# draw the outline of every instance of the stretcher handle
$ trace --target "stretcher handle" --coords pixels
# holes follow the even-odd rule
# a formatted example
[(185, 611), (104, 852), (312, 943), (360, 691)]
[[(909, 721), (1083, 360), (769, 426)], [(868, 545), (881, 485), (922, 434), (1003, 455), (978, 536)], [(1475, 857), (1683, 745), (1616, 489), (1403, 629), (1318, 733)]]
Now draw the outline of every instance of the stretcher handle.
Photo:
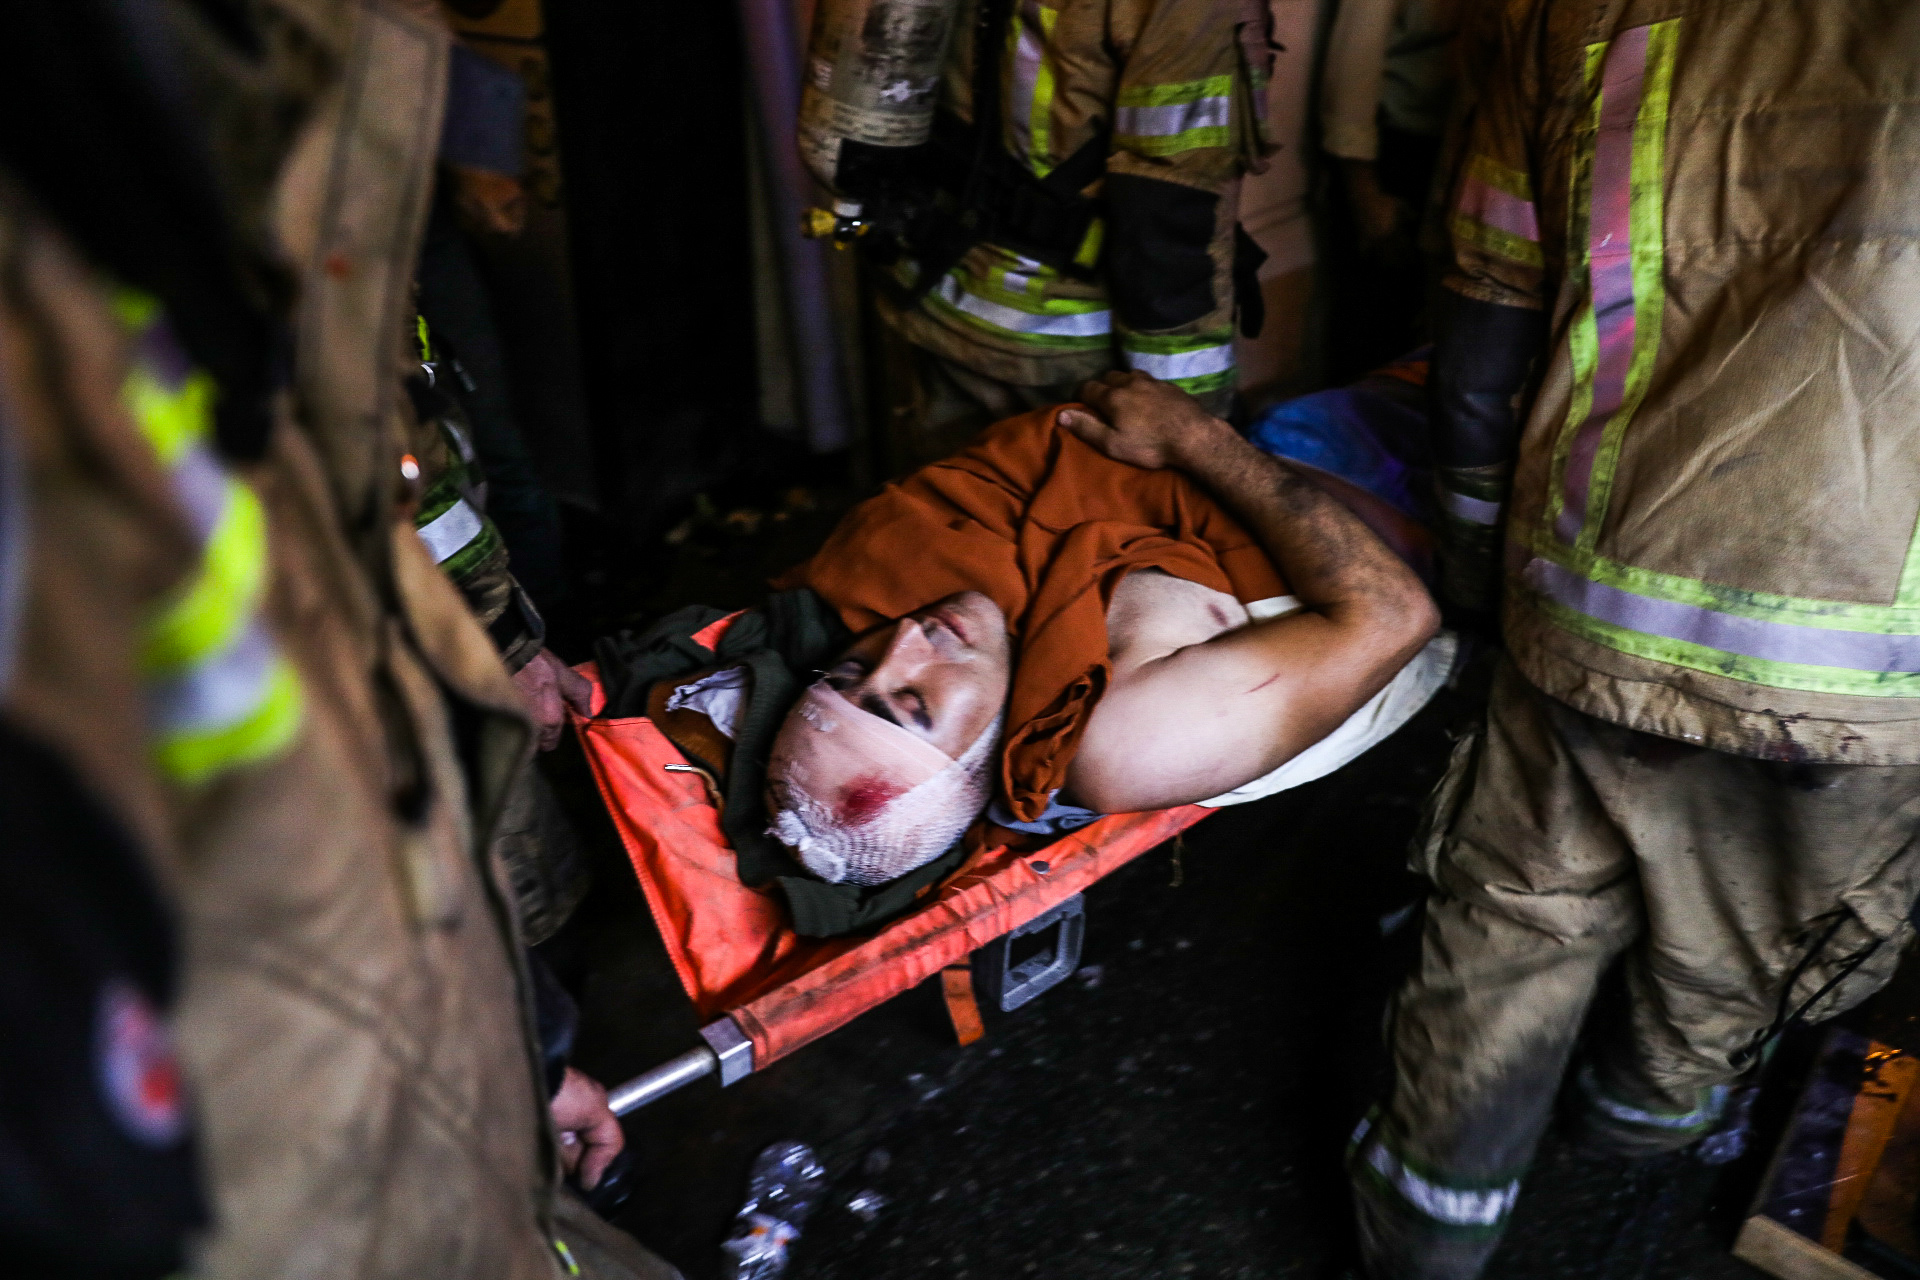
[(702, 1044), (609, 1090), (608, 1105), (615, 1115), (623, 1116), (664, 1096), (709, 1075), (718, 1074), (723, 1087), (733, 1084), (753, 1071), (752, 1044), (729, 1015), (700, 1029)]

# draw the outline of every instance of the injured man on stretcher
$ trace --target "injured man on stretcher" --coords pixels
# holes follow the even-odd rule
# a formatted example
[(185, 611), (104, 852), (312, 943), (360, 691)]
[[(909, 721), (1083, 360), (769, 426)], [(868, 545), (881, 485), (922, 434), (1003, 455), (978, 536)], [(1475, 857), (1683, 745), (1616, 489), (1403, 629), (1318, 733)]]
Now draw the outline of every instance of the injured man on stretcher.
[(751, 625), (693, 631), (712, 611), (674, 620), (599, 654), (612, 699), (642, 697), (634, 676), (657, 677), (646, 708), (692, 760), (729, 753), (685, 728), (689, 712), (733, 741), (724, 820), (747, 883), (778, 879), (802, 934), (838, 933), (880, 922), (964, 860), (967, 832), (1001, 828), (1044, 839), (1111, 813), (1252, 800), (1331, 772), (1407, 721), (1447, 678), (1455, 651), (1418, 572), (1424, 531), (1403, 513), (1341, 479), (1264, 454), (1178, 389), (1141, 374), (1113, 374), (1082, 389), (1083, 402), (1003, 421), (953, 457), (922, 469), (851, 511), (816, 555), (788, 575)]

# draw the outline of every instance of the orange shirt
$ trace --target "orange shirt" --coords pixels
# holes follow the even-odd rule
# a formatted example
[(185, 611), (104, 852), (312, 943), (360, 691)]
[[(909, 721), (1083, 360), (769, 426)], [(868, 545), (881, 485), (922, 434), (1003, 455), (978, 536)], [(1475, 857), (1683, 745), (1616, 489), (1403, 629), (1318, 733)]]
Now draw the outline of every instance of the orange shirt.
[(1265, 551), (1217, 502), (1184, 474), (1170, 470), (1146, 471), (1111, 460), (1055, 424), (1056, 407), (996, 423), (960, 452), (889, 486), (848, 514), (816, 555), (778, 580), (779, 587), (809, 586), (835, 607), (848, 628), (861, 633), (963, 590), (981, 590), (1003, 609), (1016, 649), (1001, 767), (1001, 788), (1022, 821), (1037, 818), (1064, 782), (1088, 718), (1111, 676), (1105, 613), (1114, 590), (1127, 573), (1152, 567), (1251, 602), (1287, 593)]

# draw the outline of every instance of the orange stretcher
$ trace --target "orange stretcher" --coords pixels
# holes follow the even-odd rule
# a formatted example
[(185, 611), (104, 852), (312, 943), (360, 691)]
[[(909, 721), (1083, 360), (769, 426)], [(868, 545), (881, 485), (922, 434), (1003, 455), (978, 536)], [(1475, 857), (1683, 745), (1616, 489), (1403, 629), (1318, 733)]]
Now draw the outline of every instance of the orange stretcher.
[[(717, 1074), (724, 1086), (777, 1061), (1000, 939), (1058, 922), (1063, 926), (1055, 951), (1015, 973), (1017, 990), (996, 989), (1002, 1008), (1013, 1008), (1078, 963), (1079, 894), (1098, 879), (1171, 838), (1213, 811), (1197, 806), (1104, 817), (1034, 852), (988, 847), (927, 893), (925, 902), (870, 936), (807, 940), (791, 932), (778, 891), (754, 889), (740, 882), (707, 781), (647, 718), (574, 718), (573, 722), (596, 781), (683, 987), (703, 1020), (702, 1045), (610, 1091), (612, 1109), (621, 1115), (706, 1075)], [(951, 980), (948, 1002), (963, 1038), (969, 1038), (961, 1009), (972, 1007), (970, 992), (960, 1001)], [(588, 663), (578, 669), (593, 682), (596, 714), (605, 701), (595, 668)]]

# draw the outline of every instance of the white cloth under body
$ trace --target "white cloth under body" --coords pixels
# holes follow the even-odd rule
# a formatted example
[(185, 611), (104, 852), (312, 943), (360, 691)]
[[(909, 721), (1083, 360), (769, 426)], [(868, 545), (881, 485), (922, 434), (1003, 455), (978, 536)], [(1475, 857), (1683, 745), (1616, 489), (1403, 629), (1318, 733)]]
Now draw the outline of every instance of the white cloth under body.
[[(1377, 693), (1324, 738), (1266, 774), (1218, 796), (1196, 802), (1205, 807), (1222, 807), (1253, 801), (1328, 776), (1385, 739), (1412, 718), (1449, 679), (1459, 650), (1459, 641), (1453, 632), (1441, 631)], [(1056, 801), (1033, 822), (1019, 822), (997, 797), (988, 815), (998, 825), (1037, 834), (1059, 835), (1086, 825), (1102, 816), (1094, 811)], [(1292, 595), (1247, 603), (1247, 624), (1286, 616), (1305, 607)], [(1198, 596), (1219, 598), (1223, 603), (1231, 598), (1192, 584), (1182, 584)]]
[[(1452, 631), (1440, 631), (1376, 694), (1329, 735), (1266, 774), (1221, 795), (1196, 802), (1205, 807), (1219, 807), (1248, 802), (1319, 779), (1339, 769), (1399, 729), (1421, 709), (1448, 680), (1458, 652), (1458, 639)], [(1252, 622), (1283, 617), (1304, 607), (1294, 596), (1284, 596), (1250, 603), (1247, 607)]]

